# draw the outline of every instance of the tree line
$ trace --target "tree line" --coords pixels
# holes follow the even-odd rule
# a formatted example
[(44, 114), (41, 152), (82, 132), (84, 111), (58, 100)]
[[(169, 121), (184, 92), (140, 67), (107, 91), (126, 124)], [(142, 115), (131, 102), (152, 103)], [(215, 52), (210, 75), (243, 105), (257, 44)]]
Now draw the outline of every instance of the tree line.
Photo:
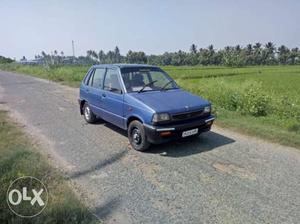
[(213, 45), (210, 45), (206, 48), (199, 48), (194, 44), (191, 45), (189, 52), (187, 52), (180, 50), (177, 52), (166, 52), (160, 55), (147, 55), (141, 51), (137, 52), (129, 51), (126, 55), (122, 56), (118, 47), (115, 48), (114, 51), (109, 51), (105, 54), (103, 50), (100, 50), (99, 53), (93, 50), (87, 51), (87, 57), (97, 63), (141, 63), (157, 65), (171, 65), (175, 66), (190, 65), (213, 65), (236, 66), (264, 65), (289, 64), (300, 64), (300, 51), (298, 47), (289, 49), (289, 48), (283, 45), (277, 48), (275, 46), (271, 41), (263, 45), (261, 43), (249, 44), (245, 47), (239, 45), (233, 46), (227, 46), (222, 49), (216, 50)]
[[(76, 64), (86, 65), (97, 64), (126, 63), (136, 63), (141, 64), (164, 65), (162, 66), (170, 65), (177, 66), (188, 65), (192, 66), (197, 65), (201, 65), (205, 66), (210, 65), (237, 66), (266, 65), (287, 65), (300, 64), (300, 51), (298, 47), (294, 48), (289, 48), (283, 45), (282, 45), (277, 48), (271, 41), (263, 45), (262, 43), (249, 44), (244, 47), (240, 45), (232, 46), (227, 46), (222, 49), (215, 49), (213, 45), (210, 45), (206, 48), (199, 48), (194, 44), (191, 45), (189, 51), (187, 52), (180, 50), (176, 52), (166, 52), (160, 55), (148, 55), (142, 51), (133, 51), (129, 50), (126, 55), (122, 55), (118, 47), (105, 53), (103, 50), (98, 51), (92, 50), (88, 50), (85, 56), (74, 57), (70, 56), (65, 56), (62, 50), (59, 54), (56, 50), (50, 54), (45, 53), (44, 51), (35, 56), (35, 61), (40, 64), (53, 65)], [(24, 57), (20, 60), (26, 62), (26, 58)]]

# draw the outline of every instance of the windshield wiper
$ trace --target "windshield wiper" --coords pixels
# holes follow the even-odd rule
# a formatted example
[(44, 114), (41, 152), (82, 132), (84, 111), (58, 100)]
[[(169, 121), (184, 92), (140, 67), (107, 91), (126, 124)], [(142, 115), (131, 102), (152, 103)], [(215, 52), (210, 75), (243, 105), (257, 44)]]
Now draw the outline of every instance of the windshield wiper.
[(170, 80), (170, 81), (166, 83), (162, 88), (161, 86), (161, 91), (165, 89), (169, 84), (174, 82), (174, 80)]
[(158, 81), (156, 80), (154, 80), (148, 83), (143, 85), (143, 87), (137, 92), (140, 93), (148, 86), (151, 85), (156, 82)]

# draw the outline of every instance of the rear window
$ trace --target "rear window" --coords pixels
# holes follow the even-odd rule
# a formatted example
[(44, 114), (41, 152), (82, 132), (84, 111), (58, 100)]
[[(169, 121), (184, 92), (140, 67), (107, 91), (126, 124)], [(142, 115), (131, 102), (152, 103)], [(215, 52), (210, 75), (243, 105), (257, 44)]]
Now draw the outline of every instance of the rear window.
[(86, 75), (83, 82), (85, 85), (88, 85), (88, 83), (90, 79), (90, 77), (91, 77), (94, 70), (95, 69), (90, 69)]

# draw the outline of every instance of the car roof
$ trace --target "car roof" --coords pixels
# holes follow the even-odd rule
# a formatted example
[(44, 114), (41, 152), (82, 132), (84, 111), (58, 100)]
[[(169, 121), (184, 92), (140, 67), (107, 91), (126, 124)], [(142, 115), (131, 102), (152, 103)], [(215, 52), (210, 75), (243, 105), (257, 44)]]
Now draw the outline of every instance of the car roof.
[(103, 67), (108, 68), (127, 68), (138, 67), (153, 68), (153, 67), (157, 68), (157, 66), (150, 65), (144, 64), (99, 64), (91, 66), (94, 68), (105, 68)]

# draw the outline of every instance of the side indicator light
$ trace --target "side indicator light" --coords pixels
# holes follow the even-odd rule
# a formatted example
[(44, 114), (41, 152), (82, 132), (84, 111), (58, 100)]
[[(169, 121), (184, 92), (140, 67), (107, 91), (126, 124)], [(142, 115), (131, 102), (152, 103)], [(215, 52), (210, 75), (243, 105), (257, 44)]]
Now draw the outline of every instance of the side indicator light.
[(169, 131), (164, 131), (166, 132), (162, 132), (161, 131), (160, 136), (164, 137), (162, 136), (169, 136), (173, 134)]

